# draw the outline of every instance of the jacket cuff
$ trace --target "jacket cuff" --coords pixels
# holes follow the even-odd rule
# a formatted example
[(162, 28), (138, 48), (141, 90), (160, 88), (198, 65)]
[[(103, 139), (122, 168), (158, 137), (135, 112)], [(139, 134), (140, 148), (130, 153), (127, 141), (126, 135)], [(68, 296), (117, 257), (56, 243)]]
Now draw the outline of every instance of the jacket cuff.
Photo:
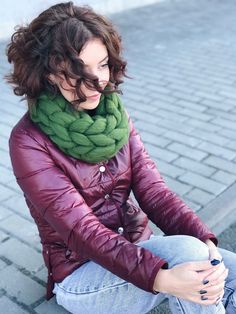
[(154, 267), (151, 278), (149, 282), (149, 288), (148, 286), (149, 292), (150, 292), (156, 295), (157, 294), (160, 292), (154, 290), (153, 288), (155, 279), (158, 272), (161, 268), (164, 269), (168, 269), (168, 262), (164, 261), (166, 260), (161, 259), (161, 261), (155, 266), (157, 267)]
[(214, 234), (212, 233), (211, 233), (204, 235), (205, 236), (198, 238), (203, 242), (204, 242), (209, 239), (217, 246), (218, 244), (218, 240)]

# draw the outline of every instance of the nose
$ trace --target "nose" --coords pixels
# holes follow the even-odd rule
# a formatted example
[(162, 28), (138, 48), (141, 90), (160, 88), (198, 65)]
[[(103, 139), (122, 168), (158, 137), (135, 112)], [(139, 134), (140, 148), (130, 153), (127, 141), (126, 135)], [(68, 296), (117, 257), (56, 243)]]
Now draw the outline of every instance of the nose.
[(105, 73), (100, 73), (102, 72), (96, 69), (93, 70), (91, 70), (90, 73), (91, 74), (93, 75), (98, 79), (100, 87), (105, 87), (107, 83), (107, 78)]

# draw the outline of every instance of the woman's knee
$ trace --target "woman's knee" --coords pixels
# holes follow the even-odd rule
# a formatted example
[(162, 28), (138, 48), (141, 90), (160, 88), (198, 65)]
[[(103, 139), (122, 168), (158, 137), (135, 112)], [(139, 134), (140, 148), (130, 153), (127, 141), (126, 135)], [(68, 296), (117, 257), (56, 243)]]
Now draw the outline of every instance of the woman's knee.
[(194, 261), (199, 261), (209, 259), (209, 251), (207, 245), (200, 240), (196, 238), (191, 236), (181, 235), (175, 235), (173, 236), (156, 236), (151, 238), (147, 241), (141, 242), (138, 245), (150, 250), (154, 254), (168, 261), (169, 265), (172, 266), (185, 262)]
[(200, 240), (194, 237), (190, 236), (182, 236), (180, 240), (176, 249), (177, 255), (176, 253), (175, 262), (173, 263), (177, 264), (185, 262), (198, 261), (206, 260), (209, 259), (209, 250), (206, 244), (204, 243)]

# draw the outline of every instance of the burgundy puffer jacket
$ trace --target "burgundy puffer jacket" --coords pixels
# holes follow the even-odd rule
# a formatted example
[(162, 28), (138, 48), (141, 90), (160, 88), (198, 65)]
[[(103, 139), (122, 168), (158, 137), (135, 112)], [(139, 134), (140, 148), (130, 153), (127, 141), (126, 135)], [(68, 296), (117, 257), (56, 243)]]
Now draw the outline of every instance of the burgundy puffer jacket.
[[(152, 232), (147, 225), (148, 218), (158, 226), (166, 235), (182, 234), (195, 236), (203, 241), (210, 238), (217, 242), (214, 235), (200, 220), (193, 211), (186, 206), (165, 184), (154, 164), (145, 150), (139, 135), (135, 130), (130, 118), (130, 133), (129, 142), (109, 161), (96, 164), (90, 164), (68, 156), (58, 149), (54, 144), (30, 119), (27, 112), (17, 124), (12, 131), (9, 142), (13, 170), (18, 183), (23, 191), (32, 216), (37, 224), (43, 248), (43, 257), (48, 270), (47, 299), (51, 298), (54, 282), (60, 282), (74, 270), (87, 261), (92, 260), (122, 278), (147, 291), (154, 293), (153, 286), (155, 277), (160, 267), (168, 267), (167, 262), (149, 251), (134, 244), (142, 240), (148, 239)], [(141, 208), (136, 207), (129, 197), (131, 189)]]

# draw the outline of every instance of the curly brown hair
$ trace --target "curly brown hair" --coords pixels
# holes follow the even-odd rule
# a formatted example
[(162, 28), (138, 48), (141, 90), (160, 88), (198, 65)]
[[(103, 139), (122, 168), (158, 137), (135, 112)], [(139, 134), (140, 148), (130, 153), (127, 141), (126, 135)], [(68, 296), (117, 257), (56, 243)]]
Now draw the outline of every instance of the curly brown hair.
[[(6, 81), (13, 85), (14, 93), (18, 96), (26, 96), (22, 99), (27, 99), (29, 105), (34, 102), (42, 91), (47, 91), (56, 95), (59, 91), (57, 85), (51, 85), (48, 74), (63, 75), (70, 86), (75, 88), (76, 93), (78, 97), (77, 104), (86, 100), (85, 96), (82, 92), (80, 88), (82, 81), (89, 88), (95, 89), (101, 93), (121, 92), (117, 86), (123, 82), (122, 77), (124, 76), (128, 77), (125, 72), (127, 63), (122, 59), (121, 54), (122, 49), (121, 42), (121, 38), (111, 21), (101, 15), (94, 12), (90, 6), (75, 6), (72, 1), (55, 5), (44, 11), (28, 25), (24, 26), (18, 26), (7, 47), (7, 53), (8, 61), (13, 64), (13, 71), (5, 76)], [(101, 89), (97, 77), (86, 72), (83, 62), (78, 56), (85, 43), (92, 38), (97, 38), (101, 40), (108, 50), (110, 76), (110, 80), (105, 90)], [(72, 86), (70, 79), (76, 79), (76, 85)]]

